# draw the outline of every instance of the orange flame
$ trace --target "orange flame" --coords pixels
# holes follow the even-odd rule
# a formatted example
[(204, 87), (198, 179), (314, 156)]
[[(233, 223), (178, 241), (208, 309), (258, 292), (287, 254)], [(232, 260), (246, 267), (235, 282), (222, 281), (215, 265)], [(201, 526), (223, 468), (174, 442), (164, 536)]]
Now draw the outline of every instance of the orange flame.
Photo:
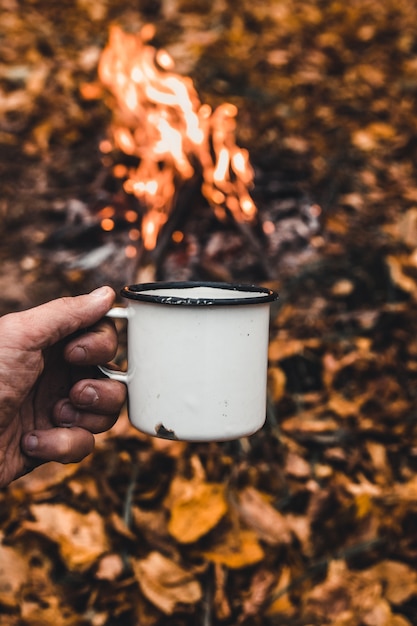
[(202, 193), (219, 216), (227, 206), (237, 221), (252, 220), (257, 210), (248, 192), (253, 184), (253, 172), (247, 151), (238, 147), (235, 142), (237, 108), (233, 104), (224, 103), (213, 112), (208, 105), (201, 104), (191, 79), (173, 72), (174, 62), (166, 50), (157, 50), (147, 43), (154, 35), (154, 26), (146, 25), (138, 35), (127, 34), (116, 26), (111, 27), (108, 44), (102, 54), (99, 64), (99, 78), (114, 96), (112, 134), (114, 146), (126, 154), (138, 158), (138, 167), (128, 169), (124, 189), (138, 198), (147, 209), (142, 221), (142, 237), (145, 249), (155, 248), (159, 231), (169, 218), (177, 183), (189, 179), (195, 174), (195, 165), (199, 163), (203, 180)]

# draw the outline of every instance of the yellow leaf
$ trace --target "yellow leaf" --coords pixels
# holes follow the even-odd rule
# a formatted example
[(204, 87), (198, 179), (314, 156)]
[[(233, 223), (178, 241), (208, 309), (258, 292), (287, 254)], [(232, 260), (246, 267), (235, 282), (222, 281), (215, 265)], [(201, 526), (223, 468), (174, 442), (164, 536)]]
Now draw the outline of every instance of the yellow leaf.
[(134, 573), (143, 593), (151, 603), (160, 609), (163, 613), (170, 615), (174, 612), (177, 606), (183, 604), (188, 605), (198, 603), (202, 595), (200, 584), (192, 574), (158, 552), (154, 551), (149, 554), (144, 560), (132, 559), (132, 566)]
[(256, 564), (264, 558), (264, 552), (258, 541), (256, 534), (250, 530), (243, 530), (237, 531), (234, 528), (229, 534), (224, 537), (222, 542), (218, 544), (210, 551), (203, 552), (203, 557), (214, 563), (221, 564), (231, 569), (239, 569)]
[(171, 504), (171, 515), (168, 527), (169, 532), (179, 543), (190, 543), (194, 542), (206, 534), (215, 527), (227, 511), (228, 506), (225, 498), (224, 485), (220, 484), (191, 481), (182, 481), (182, 479), (174, 479), (173, 483), (184, 482), (182, 493), (179, 493), (178, 484), (173, 485), (173, 490), (178, 494)]
[(373, 501), (369, 493), (362, 493), (355, 496), (356, 514), (357, 518), (360, 519), (365, 517), (371, 512), (373, 505)]
[(271, 594), (272, 598), (272, 601), (266, 613), (270, 616), (280, 614), (290, 615), (294, 613), (294, 607), (291, 601), (288, 593), (291, 580), (291, 569), (287, 566), (283, 568), (277, 583)]

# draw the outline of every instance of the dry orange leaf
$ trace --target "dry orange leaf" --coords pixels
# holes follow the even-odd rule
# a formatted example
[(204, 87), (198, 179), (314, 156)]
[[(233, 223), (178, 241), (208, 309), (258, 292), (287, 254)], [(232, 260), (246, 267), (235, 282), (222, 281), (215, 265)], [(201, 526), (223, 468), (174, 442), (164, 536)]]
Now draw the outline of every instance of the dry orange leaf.
[[(409, 622), (403, 618), (397, 619), (391, 608), (390, 604), (401, 604), (416, 594), (416, 575), (409, 566), (395, 561), (384, 561), (367, 570), (361, 571), (350, 570), (344, 560), (333, 560), (329, 564), (326, 580), (313, 588), (306, 596), (308, 608), (317, 619), (331, 614), (335, 624), (366, 624), (370, 626), (408, 626)], [(350, 621), (343, 621), (347, 614), (348, 608)]]
[(261, 493), (252, 487), (248, 487), (239, 493), (237, 507), (241, 519), (254, 531), (260, 539), (271, 545), (288, 544), (291, 540), (291, 534), (286, 519), (278, 510), (273, 507)]
[(356, 403), (343, 397), (342, 395), (333, 391), (329, 398), (327, 408), (331, 411), (337, 414), (337, 416), (343, 418), (348, 417), (352, 415), (356, 415), (358, 411), (358, 407)]
[(359, 129), (352, 133), (352, 142), (355, 147), (365, 151), (369, 151), (375, 149), (380, 141), (392, 140), (395, 136), (396, 132), (394, 127), (388, 124), (381, 122), (376, 122), (369, 124), (366, 128)]
[(312, 411), (301, 411), (299, 414), (288, 418), (282, 421), (280, 425), (283, 432), (287, 434), (291, 434), (295, 432), (321, 434), (332, 433), (338, 429), (338, 422), (334, 419), (317, 415)]
[(394, 225), (397, 232), (395, 233), (412, 249), (417, 248), (417, 208), (414, 207), (404, 213), (404, 215), (400, 216), (398, 223)]
[(415, 503), (417, 496), (417, 476), (414, 476), (408, 481), (404, 483), (397, 482), (390, 491), (389, 496), (393, 501), (398, 501), (404, 504), (411, 503)]
[(285, 466), (285, 470), (288, 475), (296, 478), (303, 479), (310, 477), (311, 473), (311, 468), (310, 463), (304, 459), (301, 455), (294, 452), (289, 451), (286, 459)]
[(285, 374), (281, 368), (277, 367), (270, 367), (268, 370), (268, 388), (271, 395), (272, 400), (276, 403), (280, 401), (283, 397), (285, 393), (286, 383), (286, 378)]
[(415, 569), (404, 563), (391, 560), (384, 560), (372, 567), (367, 573), (371, 578), (374, 577), (384, 582), (384, 594), (386, 599), (391, 603), (395, 605), (400, 605), (407, 601), (413, 596), (417, 595), (417, 573)]
[(220, 620), (225, 620), (230, 618), (231, 614), (231, 608), (229, 600), (227, 596), (226, 588), (227, 578), (227, 570), (223, 565), (216, 563), (213, 568), (214, 576), (214, 583), (213, 606), (216, 617)]
[(56, 462), (49, 462), (37, 468), (36, 471), (25, 475), (15, 481), (10, 485), (10, 489), (13, 493), (18, 494), (22, 492), (35, 495), (46, 491), (62, 483), (80, 469), (78, 464), (64, 464)]
[(264, 552), (255, 533), (250, 530), (240, 530), (232, 529), (229, 534), (222, 538), (222, 542), (214, 546), (212, 550), (203, 552), (203, 557), (209, 561), (226, 566), (231, 569), (239, 569), (253, 565), (261, 561), (264, 557)]
[(63, 607), (60, 599), (52, 593), (45, 598), (28, 597), (23, 600), (20, 606), (21, 616), (24, 622), (33, 626), (55, 626), (59, 624), (59, 626), (77, 626), (79, 623), (79, 616), (75, 615), (69, 607)]
[(191, 605), (199, 602), (202, 596), (201, 588), (199, 583), (192, 574), (158, 552), (153, 551), (144, 560), (132, 559), (132, 568), (143, 593), (149, 601), (167, 615), (172, 615), (178, 606), (185, 605)]
[(103, 518), (94, 510), (87, 513), (81, 513), (72, 508), (62, 504), (36, 504), (31, 506), (31, 511), (35, 518), (35, 522), (26, 521), (22, 526), (26, 529), (41, 533), (58, 544), (60, 553), (68, 568), (72, 570), (84, 570), (91, 566), (109, 547)]
[(259, 615), (265, 604), (275, 580), (275, 574), (266, 569), (260, 568), (254, 574), (251, 581), (250, 587), (243, 601), (241, 614), (239, 618), (239, 624), (245, 623), (249, 618)]
[(403, 616), (394, 614), (391, 618), (391, 621), (389, 622), (389, 626), (412, 626), (411, 622), (404, 617)]
[(114, 530), (119, 534), (131, 540), (136, 540), (136, 535), (129, 527), (124, 519), (114, 511), (110, 513), (109, 520), (111, 523)]
[(5, 546), (0, 543), (0, 605), (11, 607), (18, 606), (20, 601), (19, 594), (22, 585), (26, 582), (28, 574), (28, 565), (26, 560), (13, 547)]
[(228, 507), (225, 496), (225, 488), (222, 484), (191, 481), (185, 481), (181, 478), (173, 479), (172, 492), (177, 495), (171, 502), (171, 515), (168, 527), (169, 532), (179, 543), (193, 543), (213, 529), (227, 512)]
[(281, 614), (292, 615), (294, 612), (294, 607), (289, 596), (289, 589), (291, 581), (291, 571), (288, 566), (284, 566), (281, 572), (277, 583), (271, 594), (272, 601), (267, 611), (267, 615), (274, 615)]
[[(272, 339), (269, 345), (268, 354), (270, 361), (279, 361), (304, 352), (305, 349), (315, 349), (320, 343), (315, 339), (307, 339), (303, 340), (294, 338), (284, 333), (281, 333)], [(288, 306), (288, 317), (290, 318), (294, 315), (294, 311)], [(280, 317), (284, 316), (281, 310)]]
[(405, 292), (411, 293), (415, 293), (417, 286), (416, 280), (408, 274), (406, 268), (412, 268), (414, 273), (417, 265), (417, 256), (413, 254), (411, 255), (398, 255), (400, 256), (388, 255), (385, 259), (389, 269), (391, 279), (394, 284)]
[(112, 553), (103, 556), (100, 560), (95, 576), (97, 579), (104, 580), (114, 581), (122, 574), (124, 567), (123, 561), (120, 555)]
[(132, 518), (135, 529), (138, 529), (145, 539), (153, 545), (160, 545), (160, 542), (172, 544), (172, 540), (167, 531), (167, 518), (165, 510), (145, 510), (133, 505), (132, 510)]

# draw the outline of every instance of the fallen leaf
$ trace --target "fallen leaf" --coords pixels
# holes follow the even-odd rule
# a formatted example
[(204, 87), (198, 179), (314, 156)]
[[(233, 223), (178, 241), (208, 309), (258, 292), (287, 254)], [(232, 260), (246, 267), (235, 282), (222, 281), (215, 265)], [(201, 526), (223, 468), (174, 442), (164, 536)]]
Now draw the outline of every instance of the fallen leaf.
[(288, 475), (296, 478), (303, 479), (310, 477), (311, 473), (311, 467), (309, 463), (301, 456), (293, 452), (289, 452), (286, 459), (285, 466), (285, 470)]
[(236, 506), (240, 517), (257, 535), (261, 540), (271, 545), (276, 545), (287, 544), (291, 542), (291, 533), (289, 529), (284, 515), (274, 508), (261, 493), (252, 487), (248, 487), (239, 493)]
[(136, 536), (134, 532), (130, 529), (125, 520), (121, 517), (116, 512), (112, 512), (109, 517), (109, 522), (110, 521), (113, 528), (117, 533), (131, 540), (135, 540)]
[[(171, 502), (170, 517), (168, 527), (169, 532), (179, 543), (193, 543), (213, 529), (227, 512), (228, 507), (225, 497), (225, 488), (222, 484), (191, 481), (185, 481), (181, 478), (174, 478), (172, 491), (178, 494)], [(179, 489), (178, 481), (183, 483)]]
[(87, 513), (81, 513), (70, 507), (62, 504), (35, 504), (31, 506), (31, 511), (35, 518), (36, 522), (24, 521), (22, 528), (40, 533), (58, 544), (61, 556), (70, 570), (83, 570), (89, 567), (105, 552), (109, 549), (108, 541), (105, 530), (104, 520), (95, 510)]
[(404, 616), (396, 614), (394, 614), (391, 619), (389, 623), (389, 626), (413, 626), (410, 621), (405, 618)]
[(202, 594), (200, 584), (190, 572), (175, 563), (158, 552), (153, 551), (144, 559), (132, 559), (132, 567), (136, 578), (143, 593), (149, 601), (167, 615), (172, 615), (177, 607), (184, 605), (191, 605), (200, 601)]
[(368, 570), (368, 576), (377, 578), (384, 582), (384, 595), (389, 602), (395, 605), (400, 605), (417, 595), (417, 573), (415, 569), (404, 563), (391, 560), (384, 560), (374, 566)]
[(17, 494), (21, 492), (27, 493), (35, 495), (44, 492), (58, 484), (62, 484), (65, 480), (73, 475), (80, 467), (76, 464), (64, 464), (56, 462), (50, 462), (38, 467), (35, 471), (25, 475), (10, 484), (10, 490)]
[(120, 555), (112, 553), (105, 555), (100, 559), (97, 570), (95, 574), (95, 577), (100, 580), (107, 580), (114, 581), (120, 576), (124, 569), (123, 561)]
[(218, 563), (214, 563), (214, 590), (213, 603), (216, 616), (219, 620), (224, 620), (230, 618), (231, 614), (231, 606), (226, 594), (227, 572), (226, 568), (222, 565)]
[(277, 367), (270, 367), (268, 370), (268, 389), (272, 400), (276, 403), (280, 401), (283, 397), (285, 393), (286, 382), (286, 378), (285, 374), (281, 368)]
[(28, 575), (28, 565), (26, 560), (17, 550), (12, 547), (4, 545), (0, 542), (0, 605), (11, 607), (19, 606), (20, 600), (20, 594), (22, 587), (25, 583)]
[(415, 207), (405, 212), (404, 216), (401, 216), (397, 226), (399, 235), (406, 245), (413, 249), (417, 247), (417, 209)]
[(281, 426), (282, 430), (286, 433), (291, 434), (299, 433), (303, 434), (322, 435), (330, 435), (338, 430), (339, 423), (334, 419), (326, 417), (322, 417), (316, 416), (310, 412), (306, 411), (282, 421)]
[(334, 619), (338, 618), (337, 624), (343, 623), (344, 615), (351, 611), (351, 621), (346, 624), (363, 624), (367, 626), (377, 626), (408, 625), (407, 620), (396, 621), (396, 617), (393, 613), (390, 604), (401, 604), (411, 598), (416, 592), (416, 574), (411, 567), (401, 563), (388, 560), (380, 563), (368, 569), (357, 571), (349, 569), (344, 560), (334, 560), (329, 563), (326, 579), (307, 594), (307, 605), (312, 614), (323, 619), (330, 614)]
[(286, 516), (286, 520), (289, 528), (295, 536), (300, 541), (300, 545), (302, 545), (304, 554), (309, 555), (313, 553), (313, 543), (311, 533), (311, 528), (309, 519), (303, 515), (299, 515), (288, 513)]
[(398, 287), (404, 291), (410, 293), (415, 293), (417, 289), (417, 280), (407, 273), (408, 268), (412, 269), (415, 275), (417, 263), (417, 258), (412, 255), (401, 255), (397, 256), (389, 255), (385, 259), (388, 266), (392, 282)]
[(356, 402), (345, 398), (340, 394), (333, 392), (330, 397), (328, 401), (327, 408), (332, 412), (336, 413), (337, 416), (344, 418), (357, 414), (358, 408)]
[(366, 444), (366, 448), (375, 469), (375, 478), (378, 483), (381, 484), (391, 483), (392, 479), (392, 473), (387, 454), (386, 446), (380, 443), (368, 441)]
[(272, 601), (268, 607), (267, 614), (272, 616), (280, 614), (291, 615), (294, 613), (294, 606), (291, 601), (289, 594), (289, 587), (292, 579), (291, 575), (291, 571), (288, 566), (284, 566), (280, 574), (278, 581), (271, 592), (271, 597)]
[(239, 617), (238, 624), (242, 624), (249, 618), (259, 614), (264, 606), (271, 588), (275, 581), (275, 574), (265, 569), (261, 569), (256, 571), (252, 578), (248, 593), (244, 600), (241, 613)]
[(355, 131), (352, 135), (352, 143), (358, 148), (364, 151), (370, 151), (375, 149), (381, 141), (386, 141), (394, 138), (396, 133), (395, 128), (388, 124), (381, 122), (375, 122), (362, 129)]
[(310, 592), (305, 595), (304, 600), (307, 606), (307, 610), (318, 619), (324, 619), (331, 615), (333, 619), (348, 611), (351, 605), (352, 599), (351, 595), (352, 587), (348, 569), (344, 560), (333, 560), (329, 562), (326, 579), (323, 582), (316, 585)]
[(218, 543), (213, 545), (211, 550), (202, 552), (202, 556), (206, 559), (214, 563), (221, 564), (231, 569), (241, 569), (255, 564), (261, 561), (265, 556), (256, 534), (251, 530), (239, 530), (233, 529), (223, 537)]
[(159, 510), (155, 511), (142, 509), (136, 506), (132, 507), (132, 518), (135, 529), (138, 529), (150, 545), (164, 544), (165, 545), (172, 545), (172, 539), (169, 535), (167, 528), (167, 513), (163, 510)]
[(332, 284), (331, 290), (332, 294), (337, 297), (345, 297), (350, 295), (354, 291), (355, 285), (351, 280), (347, 279), (341, 279)]
[[(315, 349), (320, 343), (315, 339), (308, 339), (304, 340), (296, 339), (286, 335), (285, 333), (281, 333), (281, 334), (272, 339), (269, 345), (269, 350), (268, 352), (270, 361), (279, 361), (304, 352), (307, 349)], [(292, 316), (295, 312), (288, 306), (288, 315)], [(285, 314), (281, 311), (281, 317)]]
[(61, 626), (78, 626), (80, 617), (73, 613), (68, 607), (64, 607), (59, 597), (50, 594), (46, 597), (32, 597), (24, 598), (20, 606), (21, 617), (23, 621), (31, 626), (55, 626), (58, 624)]

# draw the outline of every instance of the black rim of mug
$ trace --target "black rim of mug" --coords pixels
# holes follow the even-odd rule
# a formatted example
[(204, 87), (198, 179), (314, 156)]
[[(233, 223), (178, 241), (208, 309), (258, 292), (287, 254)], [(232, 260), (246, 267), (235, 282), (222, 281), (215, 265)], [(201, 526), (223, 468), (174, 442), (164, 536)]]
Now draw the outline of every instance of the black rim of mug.
[[(121, 296), (135, 301), (172, 305), (199, 306), (219, 306), (263, 304), (272, 302), (278, 299), (278, 294), (274, 291), (268, 288), (251, 284), (239, 284), (222, 282), (200, 281), (162, 281), (158, 282), (154, 282), (130, 285), (125, 286), (120, 292)], [(151, 292), (157, 289), (173, 290), (176, 289), (192, 289), (196, 287), (205, 287), (236, 292), (236, 298), (207, 297), (183, 296), (176, 296), (156, 294)], [(254, 297), (243, 296), (239, 297), (239, 292), (254, 293)]]

